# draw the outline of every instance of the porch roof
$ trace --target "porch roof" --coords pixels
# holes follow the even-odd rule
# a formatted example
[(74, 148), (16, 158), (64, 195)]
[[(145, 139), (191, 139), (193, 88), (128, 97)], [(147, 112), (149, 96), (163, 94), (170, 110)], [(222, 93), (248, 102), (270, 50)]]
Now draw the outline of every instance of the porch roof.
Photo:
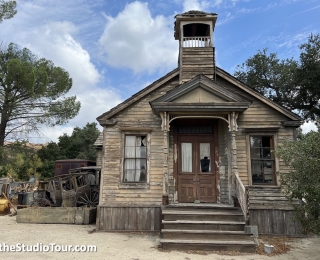
[(198, 75), (186, 83), (182, 84), (158, 98), (150, 102), (152, 109), (157, 113), (162, 111), (175, 112), (243, 112), (251, 105), (252, 101), (238, 93), (221, 86), (215, 82), (203, 75)]

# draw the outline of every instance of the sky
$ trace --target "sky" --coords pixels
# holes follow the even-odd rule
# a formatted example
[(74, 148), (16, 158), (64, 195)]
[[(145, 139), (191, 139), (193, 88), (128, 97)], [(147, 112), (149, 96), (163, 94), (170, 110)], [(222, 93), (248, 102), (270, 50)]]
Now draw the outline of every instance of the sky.
[[(3, 21), (0, 25), (0, 42), (7, 44), (14, 42), (22, 48), (26, 47), (40, 57), (52, 60), (54, 64), (68, 71), (73, 80), (73, 86), (68, 95), (76, 95), (81, 104), (81, 109), (78, 115), (65, 125), (52, 128), (43, 128), (40, 136), (33, 136), (32, 140), (37, 143), (56, 142), (58, 137), (65, 133), (70, 135), (75, 127), (83, 127), (88, 123), (97, 122), (96, 118), (177, 67), (179, 42), (174, 39), (174, 16), (190, 10), (199, 10), (218, 14), (218, 18), (214, 31), (214, 44), (216, 48), (216, 64), (232, 75), (236, 67), (264, 48), (268, 48), (269, 52), (276, 52), (281, 59), (292, 58), (299, 59), (299, 45), (306, 42), (311, 33), (315, 34), (320, 33), (320, 0), (180, 0), (150, 0), (146, 1), (100, 0), (17, 0), (17, 13), (14, 18)], [(303, 131), (306, 132), (316, 128), (312, 122), (303, 124)]]

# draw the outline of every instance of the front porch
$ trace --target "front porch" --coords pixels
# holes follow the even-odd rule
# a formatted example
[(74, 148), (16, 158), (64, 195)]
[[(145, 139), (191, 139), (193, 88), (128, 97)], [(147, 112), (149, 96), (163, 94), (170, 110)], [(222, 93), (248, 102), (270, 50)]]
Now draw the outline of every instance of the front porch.
[(244, 215), (240, 209), (231, 205), (223, 204), (212, 204), (206, 203), (200, 204), (181, 203), (162, 206), (162, 219), (161, 238), (160, 242), (164, 250), (197, 250), (224, 251), (255, 252), (255, 248), (256, 244), (253, 240), (252, 234), (245, 233), (245, 226)]

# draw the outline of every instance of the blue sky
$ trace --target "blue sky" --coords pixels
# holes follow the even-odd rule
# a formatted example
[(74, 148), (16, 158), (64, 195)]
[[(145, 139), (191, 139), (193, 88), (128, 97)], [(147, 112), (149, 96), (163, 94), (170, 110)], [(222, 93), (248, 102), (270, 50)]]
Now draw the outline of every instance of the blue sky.
[[(3, 21), (0, 25), (0, 41), (6, 44), (13, 42), (22, 47), (26, 47), (39, 56), (52, 60), (55, 64), (67, 70), (73, 79), (73, 85), (70, 95), (76, 95), (83, 105), (79, 114), (66, 125), (50, 129), (44, 128), (41, 136), (35, 139), (38, 142), (47, 142), (55, 139), (64, 133), (70, 134), (75, 126), (83, 127), (87, 122), (95, 122), (97, 117), (178, 66), (178, 42), (174, 40), (173, 34), (174, 16), (185, 11), (198, 10), (217, 13), (218, 18), (214, 33), (214, 44), (216, 48), (216, 59), (218, 66), (232, 74), (236, 66), (266, 47), (272, 52), (277, 52), (280, 58), (298, 57), (300, 44), (306, 42), (309, 35), (319, 33), (320, 23), (320, 0), (213, 0), (209, 1), (193, 0), (151, 0), (147, 1), (95, 0), (17, 0), (18, 14), (12, 19)], [(313, 127), (311, 123), (303, 125), (305, 131)]]

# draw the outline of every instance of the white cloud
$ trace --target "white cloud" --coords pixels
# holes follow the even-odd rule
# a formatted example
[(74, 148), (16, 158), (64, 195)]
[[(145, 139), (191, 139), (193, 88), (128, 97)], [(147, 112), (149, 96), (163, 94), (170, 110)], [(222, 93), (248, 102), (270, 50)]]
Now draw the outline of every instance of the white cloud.
[(304, 134), (309, 132), (312, 131), (317, 131), (317, 127), (314, 122), (309, 121), (311, 122), (306, 122), (301, 126), (302, 130), (302, 134), (303, 132)]
[[(185, 0), (183, 4), (183, 12), (186, 12), (192, 10), (206, 11), (208, 8), (210, 4), (208, 1), (189, 0)], [(219, 5), (222, 1), (223, 0), (215, 0), (213, 6)]]
[(95, 67), (91, 62), (89, 53), (81, 47), (81, 45), (72, 37), (72, 33), (76, 30), (75, 26), (69, 22), (52, 22), (54, 23), (47, 24), (41, 27), (36, 28), (29, 32), (23, 39), (24, 45), (40, 56), (52, 60), (56, 66), (59, 66), (68, 71), (73, 80), (73, 86), (70, 94), (77, 93), (91, 87), (99, 82), (100, 77), (99, 73)]
[[(5, 43), (14, 42), (20, 46), (29, 48), (34, 54), (52, 61), (56, 66), (60, 66), (69, 72), (70, 76), (73, 80), (73, 86), (68, 95), (76, 95), (81, 104), (81, 108), (79, 114), (66, 125), (62, 126), (57, 126), (49, 129), (44, 127), (41, 130), (41, 137), (34, 136), (29, 139), (37, 143), (46, 142), (51, 140), (56, 141), (58, 137), (64, 133), (71, 134), (75, 126), (82, 127), (88, 122), (97, 122), (96, 118), (120, 102), (121, 98), (118, 93), (112, 91), (108, 87), (109, 84), (105, 84), (103, 89), (99, 87), (102, 83), (103, 78), (96, 67), (91, 60), (90, 53), (80, 44), (79, 40), (88, 39), (92, 41), (91, 37), (94, 33), (90, 32), (98, 22), (90, 21), (90, 15), (88, 5), (84, 2), (66, 2), (65, 4), (60, 0), (45, 3), (43, 0), (36, 0), (32, 1), (18, 1), (18, 14), (12, 19), (8, 20), (1, 24), (0, 38), (7, 39)], [(93, 46), (92, 42), (83, 42), (88, 46)], [(84, 31), (89, 33), (84, 35)], [(92, 4), (97, 4), (98, 1)]]
[(69, 137), (72, 133), (75, 126), (77, 126), (81, 128), (88, 123), (96, 122), (98, 127), (101, 132), (102, 128), (96, 120), (96, 118), (118, 104), (122, 101), (121, 97), (115, 92), (111, 90), (101, 89), (96, 88), (94, 92), (89, 90), (81, 93), (77, 95), (77, 99), (81, 102), (81, 108), (78, 116), (71, 120), (67, 125), (51, 127), (52, 128), (44, 127), (41, 132), (41, 136), (35, 138), (31, 138), (30, 141), (34, 143), (46, 143), (51, 141), (58, 142), (58, 137), (59, 137), (66, 133)]
[(178, 43), (174, 40), (172, 27), (174, 19), (165, 17), (161, 15), (152, 17), (149, 9), (147, 3), (142, 3), (137, 1), (126, 5), (124, 10), (115, 17), (107, 16), (107, 23), (104, 31), (99, 41), (100, 48), (108, 65), (119, 68), (128, 68), (137, 73), (146, 71), (151, 73), (156, 70), (167, 71), (177, 66), (178, 48)]

